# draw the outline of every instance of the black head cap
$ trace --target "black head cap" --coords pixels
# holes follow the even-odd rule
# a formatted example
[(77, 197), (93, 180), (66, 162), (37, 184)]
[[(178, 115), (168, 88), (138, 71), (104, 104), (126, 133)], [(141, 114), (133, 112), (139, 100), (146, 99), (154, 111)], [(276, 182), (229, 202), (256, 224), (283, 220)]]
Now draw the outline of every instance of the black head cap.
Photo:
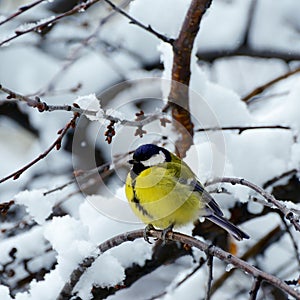
[(133, 155), (133, 161), (138, 162), (140, 162), (145, 161), (149, 159), (153, 156), (162, 152), (165, 154), (166, 160), (167, 162), (171, 161), (171, 156), (168, 150), (153, 144), (144, 144), (136, 149)]

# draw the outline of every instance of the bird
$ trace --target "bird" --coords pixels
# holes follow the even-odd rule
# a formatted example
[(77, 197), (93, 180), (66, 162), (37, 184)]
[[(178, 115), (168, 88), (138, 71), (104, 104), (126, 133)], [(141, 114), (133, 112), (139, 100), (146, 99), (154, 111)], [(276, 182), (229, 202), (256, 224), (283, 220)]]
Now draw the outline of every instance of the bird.
[(227, 220), (224, 216), (220, 207), (214, 199), (205, 189), (196, 176), (187, 164), (177, 156), (164, 148), (154, 144), (143, 144), (134, 151), (132, 158), (128, 162), (132, 166), (127, 176), (125, 187), (125, 193), (128, 201), (133, 211), (141, 221), (147, 225), (144, 232), (144, 238), (148, 241), (147, 232), (154, 227), (163, 230), (163, 237), (165, 238), (168, 232), (173, 229), (195, 221), (200, 218), (204, 217), (222, 228), (239, 241), (245, 239), (249, 239), (249, 235)]

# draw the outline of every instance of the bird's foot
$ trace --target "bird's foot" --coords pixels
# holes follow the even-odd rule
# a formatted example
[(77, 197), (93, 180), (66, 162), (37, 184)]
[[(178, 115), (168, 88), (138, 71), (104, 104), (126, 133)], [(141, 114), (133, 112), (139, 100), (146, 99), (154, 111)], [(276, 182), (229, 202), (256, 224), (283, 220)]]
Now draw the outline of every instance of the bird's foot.
[(168, 233), (171, 232), (172, 232), (172, 230), (174, 226), (174, 224), (172, 224), (170, 225), (162, 231), (162, 239), (164, 243), (166, 242)]
[(149, 234), (151, 230), (155, 230), (154, 226), (152, 224), (148, 224), (145, 228), (143, 234), (144, 240), (150, 244), (152, 244), (149, 239)]

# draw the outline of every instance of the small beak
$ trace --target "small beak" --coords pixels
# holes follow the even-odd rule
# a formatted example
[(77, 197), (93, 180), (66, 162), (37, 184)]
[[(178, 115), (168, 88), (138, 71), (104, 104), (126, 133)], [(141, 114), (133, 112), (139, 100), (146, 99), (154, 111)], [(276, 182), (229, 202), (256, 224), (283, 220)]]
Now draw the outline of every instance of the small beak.
[(127, 161), (129, 162), (127, 163), (131, 164), (135, 164), (137, 161), (133, 159)]

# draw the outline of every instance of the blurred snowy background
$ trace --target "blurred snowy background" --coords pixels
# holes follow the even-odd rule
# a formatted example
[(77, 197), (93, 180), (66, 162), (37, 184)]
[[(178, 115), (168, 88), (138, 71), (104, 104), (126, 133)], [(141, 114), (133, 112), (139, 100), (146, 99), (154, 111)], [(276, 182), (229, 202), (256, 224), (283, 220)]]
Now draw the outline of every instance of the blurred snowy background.
[[(300, 2), (296, 0), (277, 1), (265, 0), (213, 0), (211, 6), (203, 18), (193, 51), (191, 89), (202, 97), (221, 127), (266, 126), (286, 126), (281, 128), (221, 131), (224, 156), (221, 175), (243, 177), (273, 192), (278, 200), (287, 200), (285, 204), (299, 212), (300, 188), (298, 173), (300, 165), (300, 73), (288, 74), (300, 67)], [(105, 141), (104, 131), (109, 122), (94, 122), (82, 115), (78, 127), (63, 139), (62, 150), (55, 150), (15, 180), (10, 179), (0, 184), (1, 202), (15, 201), (6, 214), (1, 214), (0, 255), (0, 300), (55, 299), (72, 271), (84, 257), (88, 256), (98, 244), (117, 234), (142, 227), (130, 214), (123, 191), (123, 183), (127, 168), (123, 167), (106, 179), (104, 184), (91, 185), (81, 194), (76, 183), (44, 196), (45, 192), (69, 182), (72, 178), (74, 169), (90, 169), (111, 160), (113, 154), (125, 154), (139, 144), (156, 140), (162, 135), (175, 138), (169, 127), (160, 128), (159, 122), (145, 126), (149, 134), (142, 138), (134, 137), (134, 129), (116, 127), (117, 134), (109, 146)], [(114, 114), (132, 120), (141, 109), (147, 114), (163, 107), (162, 101), (149, 101), (148, 97), (161, 99), (162, 95), (159, 84), (143, 83), (145, 78), (170, 78), (172, 63), (172, 48), (144, 30), (132, 24), (103, 1), (99, 1), (86, 10), (62, 19), (55, 23), (6, 42), (18, 32), (23, 32), (70, 9), (82, 1), (42, 1), (34, 7), (0, 26), (0, 85), (23, 95), (37, 96), (49, 104), (73, 104), (81, 96), (96, 94), (103, 109), (114, 108)], [(77, 299), (154, 299), (157, 294), (159, 299), (201, 299), (205, 297), (208, 270), (204, 266), (181, 284), (177, 284), (198, 266), (200, 257), (205, 258), (205, 254), (195, 250), (190, 253), (172, 255), (153, 267), (156, 255), (163, 255), (142, 240), (127, 243), (100, 256), (76, 286)], [(266, 244), (247, 258), (252, 264), (285, 280), (297, 280), (299, 276), (299, 234), (291, 226), (287, 231), (279, 213), (253, 201), (254, 195), (246, 188), (225, 185), (227, 193), (215, 195), (227, 217), (232, 217), (232, 212), (244, 212), (240, 217), (241, 226), (252, 238), (238, 244), (237, 255), (241, 256), (264, 240)], [(57, 131), (65, 126), (72, 116), (69, 112), (58, 111), (41, 113), (21, 102), (7, 99), (3, 92), (0, 96), (0, 179), (21, 168), (48, 148), (57, 137)], [(135, 1), (113, 1), (136, 19), (169, 37), (177, 36), (189, 5), (190, 0), (133, 0)], [(215, 175), (212, 169), (211, 142), (200, 132), (195, 132), (194, 144), (187, 154), (186, 160), (204, 183)], [(252, 283), (250, 277), (236, 270), (212, 295), (212, 299), (247, 299)], [(0, 24), (29, 1), (0, 0)], [(192, 115), (205, 128), (216, 126), (203, 116), (203, 105), (191, 96), (190, 103)], [(258, 299), (288, 299), (281, 291), (266, 284), (259, 292)], [(121, 205), (113, 206), (115, 214), (99, 212), (91, 203), (112, 201), (117, 198)], [(247, 101), (243, 101), (254, 89), (286, 73), (281, 80), (268, 86)], [(231, 267), (215, 259), (213, 279), (217, 279)], [(181, 230), (191, 235), (193, 225)], [(219, 241), (219, 246), (226, 247), (228, 243)], [(118, 216), (128, 214), (121, 222)], [(129, 285), (125, 278), (133, 279)]]

